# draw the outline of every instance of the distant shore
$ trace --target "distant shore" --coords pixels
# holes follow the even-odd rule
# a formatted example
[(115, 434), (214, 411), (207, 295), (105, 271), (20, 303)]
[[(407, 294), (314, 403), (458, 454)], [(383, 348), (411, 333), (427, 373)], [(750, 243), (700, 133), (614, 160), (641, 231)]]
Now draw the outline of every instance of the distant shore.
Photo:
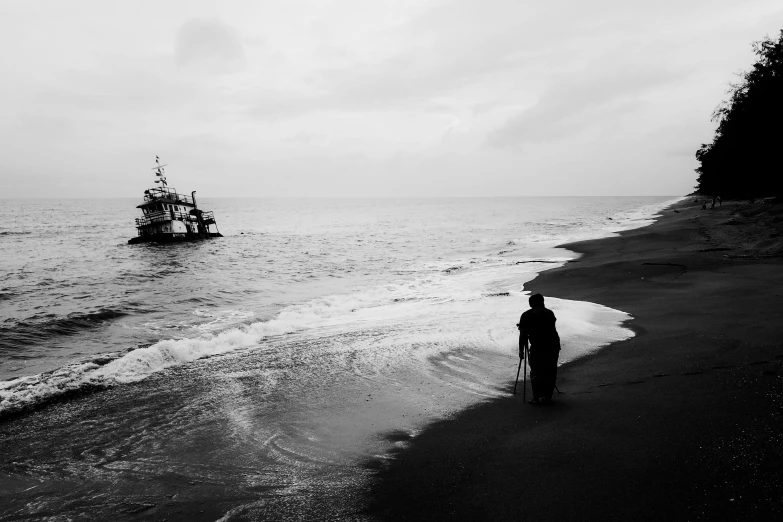
[[(637, 335), (561, 367), (557, 384), (563, 392), (550, 407), (524, 404), (520, 393), (506, 398), (491, 400), (425, 428), (378, 476), (369, 493), (369, 508), (363, 515), (391, 520), (465, 519), (470, 520), (769, 520), (783, 514), (783, 342), (783, 250), (781, 206), (725, 201), (722, 206), (705, 210), (690, 197), (666, 209), (656, 223), (615, 237), (563, 245), (584, 255), (560, 268), (542, 273), (525, 288), (552, 297), (595, 302), (630, 313), (635, 318), (627, 324)], [(510, 380), (517, 369), (509, 367)]]

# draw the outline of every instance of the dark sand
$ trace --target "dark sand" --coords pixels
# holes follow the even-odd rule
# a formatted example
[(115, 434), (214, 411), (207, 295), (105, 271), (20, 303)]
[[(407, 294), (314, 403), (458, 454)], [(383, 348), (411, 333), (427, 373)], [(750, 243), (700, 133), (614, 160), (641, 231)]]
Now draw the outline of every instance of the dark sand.
[(487, 402), (427, 428), (380, 473), (372, 491), (369, 515), (394, 520), (464, 519), (469, 520), (783, 520), (783, 354), (783, 209), (783, 205), (725, 202), (722, 207), (704, 211), (691, 198), (668, 209), (656, 224), (611, 238), (570, 244), (568, 248), (585, 254), (579, 260), (545, 273), (526, 286), (547, 296), (595, 302), (630, 313), (635, 318), (627, 324), (637, 335), (560, 368), (558, 384), (563, 392), (551, 406), (534, 406), (523, 403), (521, 394)]

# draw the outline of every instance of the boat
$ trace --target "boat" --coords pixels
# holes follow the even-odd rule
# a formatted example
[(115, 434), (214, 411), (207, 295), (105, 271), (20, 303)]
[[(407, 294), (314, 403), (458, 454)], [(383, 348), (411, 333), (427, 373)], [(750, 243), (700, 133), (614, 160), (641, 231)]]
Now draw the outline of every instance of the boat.
[(216, 222), (212, 211), (204, 211), (198, 208), (195, 197), (196, 191), (192, 192), (190, 196), (178, 193), (177, 190), (168, 186), (164, 168), (168, 165), (160, 165), (160, 158), (156, 155), (156, 166), (152, 168), (155, 172), (157, 178), (154, 182), (159, 185), (144, 191), (144, 203), (137, 206), (143, 212), (143, 217), (135, 219), (137, 231), (137, 236), (129, 240), (129, 244), (152, 242), (173, 242), (198, 240), (217, 237), (223, 237), (218, 231)]

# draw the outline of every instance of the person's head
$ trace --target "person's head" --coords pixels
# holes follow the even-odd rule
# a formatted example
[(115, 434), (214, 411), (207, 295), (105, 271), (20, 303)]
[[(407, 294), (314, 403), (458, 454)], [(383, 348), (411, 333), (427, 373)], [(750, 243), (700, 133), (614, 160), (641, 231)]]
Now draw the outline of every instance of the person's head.
[(539, 306), (543, 307), (544, 305), (544, 298), (542, 294), (538, 293), (534, 294), (529, 297), (529, 304), (531, 308), (534, 307)]

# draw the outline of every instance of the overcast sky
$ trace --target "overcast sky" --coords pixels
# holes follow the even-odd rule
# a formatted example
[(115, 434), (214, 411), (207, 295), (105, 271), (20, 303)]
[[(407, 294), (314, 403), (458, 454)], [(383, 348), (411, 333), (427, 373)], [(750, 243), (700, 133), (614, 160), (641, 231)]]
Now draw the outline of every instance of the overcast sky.
[(696, 148), (713, 137), (710, 115), (740, 71), (754, 63), (750, 43), (783, 29), (783, 4), (778, 0), (667, 0), (645, 1), (613, 0), (276, 0), (220, 1), (0, 0), (0, 197), (137, 197), (151, 184), (155, 154), (167, 163), (170, 186), (209, 196), (508, 196), (541, 195), (680, 195), (693, 190)]

